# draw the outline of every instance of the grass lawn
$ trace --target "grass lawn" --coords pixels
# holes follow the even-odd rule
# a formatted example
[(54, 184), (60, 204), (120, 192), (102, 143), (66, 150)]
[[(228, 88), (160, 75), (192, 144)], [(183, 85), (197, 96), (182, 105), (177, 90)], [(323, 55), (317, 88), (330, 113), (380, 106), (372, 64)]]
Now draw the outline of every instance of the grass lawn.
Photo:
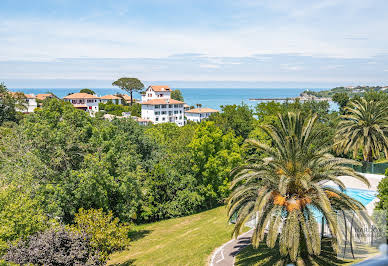
[(130, 249), (112, 254), (109, 264), (126, 265), (206, 265), (209, 256), (213, 250), (231, 239), (231, 232), (234, 225), (228, 225), (227, 220), (225, 207), (219, 207), (214, 209), (186, 217), (177, 218), (138, 226), (136, 226), (135, 231), (131, 236), (132, 241)]
[[(280, 255), (278, 251), (278, 245), (273, 249), (268, 248), (265, 243), (261, 243), (258, 249), (254, 249), (251, 245), (245, 248), (237, 255), (235, 263), (236, 266), (247, 265), (264, 265), (273, 266), (280, 259)], [(330, 243), (328, 239), (324, 239), (322, 243), (322, 250), (320, 256), (314, 261), (321, 265), (351, 265), (355, 263), (359, 262), (374, 255), (378, 254), (378, 250), (370, 247), (360, 247), (359, 245), (357, 249), (360, 253), (355, 255), (356, 260), (346, 259), (338, 259), (332, 249)], [(308, 261), (304, 261), (306, 265), (312, 265)]]

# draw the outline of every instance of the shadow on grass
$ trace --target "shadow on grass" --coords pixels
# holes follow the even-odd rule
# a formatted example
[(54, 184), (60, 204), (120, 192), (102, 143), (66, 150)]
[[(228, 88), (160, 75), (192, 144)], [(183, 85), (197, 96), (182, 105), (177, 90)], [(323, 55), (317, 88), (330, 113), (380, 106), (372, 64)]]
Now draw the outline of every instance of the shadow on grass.
[(125, 266), (134, 265), (134, 262), (137, 260), (133, 259), (131, 259), (123, 263), (117, 264), (111, 264), (114, 266)]
[[(245, 248), (237, 255), (235, 265), (259, 265), (272, 266), (276, 264), (281, 258), (279, 252), (279, 248), (278, 244), (273, 248), (269, 248), (265, 243), (261, 243), (259, 247), (255, 249), (250, 245)], [(314, 256), (314, 262), (320, 265), (336, 265), (347, 264), (351, 261), (349, 259), (343, 260), (337, 257), (337, 254), (333, 250), (330, 243), (330, 239), (323, 239), (322, 244), (322, 248), (320, 256)], [(306, 266), (314, 264), (310, 260), (306, 258), (303, 255), (301, 256)], [(369, 250), (366, 248), (365, 250), (361, 250), (361, 253), (368, 254)], [(291, 261), (286, 262), (291, 264)]]
[(138, 230), (134, 231), (130, 231), (128, 235), (131, 241), (136, 241), (148, 235), (153, 231), (150, 230)]

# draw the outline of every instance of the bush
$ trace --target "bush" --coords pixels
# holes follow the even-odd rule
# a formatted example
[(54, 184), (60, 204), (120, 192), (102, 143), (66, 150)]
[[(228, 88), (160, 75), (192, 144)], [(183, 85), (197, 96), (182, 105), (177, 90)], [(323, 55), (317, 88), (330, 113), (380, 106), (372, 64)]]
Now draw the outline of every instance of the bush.
[(90, 245), (90, 237), (87, 235), (69, 231), (63, 227), (55, 228), (36, 234), (25, 241), (21, 241), (17, 244), (11, 247), (8, 252), (3, 258), (6, 262), (11, 262), (19, 264), (50, 265), (104, 265), (105, 263), (103, 259), (99, 256), (97, 251)]
[(37, 200), (32, 198), (25, 192), (20, 189), (13, 186), (10, 186), (6, 188), (0, 188), (0, 254), (4, 253), (8, 247), (9, 243), (16, 242), (21, 239), (25, 239), (29, 236), (37, 232), (45, 230), (48, 226), (49, 222)]
[(97, 210), (95, 209), (85, 210), (81, 208), (75, 216), (74, 220), (75, 224), (70, 227), (73, 231), (86, 234), (91, 237), (91, 244), (94, 248), (99, 250), (104, 258), (107, 259), (112, 252), (123, 249), (129, 246), (130, 239), (128, 237), (129, 229), (129, 225), (121, 223), (118, 218), (114, 218), (111, 211), (107, 215), (101, 209)]

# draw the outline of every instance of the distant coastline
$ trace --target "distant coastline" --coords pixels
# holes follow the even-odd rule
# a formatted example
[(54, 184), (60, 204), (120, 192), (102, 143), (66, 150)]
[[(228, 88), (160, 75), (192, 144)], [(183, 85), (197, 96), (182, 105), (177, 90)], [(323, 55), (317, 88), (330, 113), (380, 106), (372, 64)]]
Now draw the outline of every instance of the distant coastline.
[[(307, 90), (318, 92), (323, 90), (327, 90), (327, 88), (250, 88), (211, 88), (213, 89), (205, 88), (172, 88), (175, 89), (180, 89), (183, 95), (185, 102), (190, 105), (201, 104), (207, 107), (219, 110), (222, 105), (240, 104), (242, 103), (254, 107), (259, 102), (255, 101), (251, 101), (250, 99), (261, 98), (266, 98), (270, 99), (279, 98), (292, 98), (299, 97), (301, 93)], [(41, 93), (52, 92), (60, 98), (62, 98), (70, 93), (79, 92), (80, 88), (55, 88), (51, 89), (43, 88), (8, 88), (12, 91), (19, 91), (30, 94), (37, 94)], [(122, 93), (121, 89), (113, 88), (93, 88), (97, 95), (100, 96), (109, 94)], [(134, 98), (140, 99), (140, 94), (134, 92)]]

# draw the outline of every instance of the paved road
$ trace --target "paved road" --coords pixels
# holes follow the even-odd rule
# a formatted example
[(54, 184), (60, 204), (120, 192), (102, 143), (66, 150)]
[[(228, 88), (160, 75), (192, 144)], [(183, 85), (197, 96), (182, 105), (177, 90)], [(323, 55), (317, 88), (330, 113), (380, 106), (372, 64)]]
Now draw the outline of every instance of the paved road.
[(210, 263), (211, 266), (230, 266), (234, 265), (234, 260), (236, 255), (245, 247), (250, 244), (251, 237), (253, 232), (253, 230), (251, 230), (241, 235), (236, 239), (233, 239), (226, 243), (222, 246), (217, 249), (212, 256)]

